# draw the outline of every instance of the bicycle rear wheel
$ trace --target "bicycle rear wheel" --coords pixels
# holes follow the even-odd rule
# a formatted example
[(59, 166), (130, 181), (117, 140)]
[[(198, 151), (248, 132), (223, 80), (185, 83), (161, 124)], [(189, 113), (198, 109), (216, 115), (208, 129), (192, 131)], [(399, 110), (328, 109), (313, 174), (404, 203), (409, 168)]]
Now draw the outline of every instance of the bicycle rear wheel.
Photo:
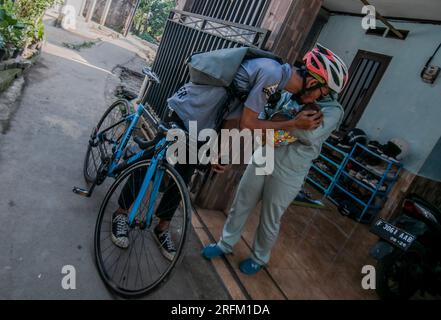
[[(167, 163), (160, 164), (159, 168), (164, 171), (164, 178), (154, 205), (156, 211), (163, 194), (172, 188), (177, 189), (180, 196), (180, 205), (173, 216), (169, 230), (176, 247), (176, 253), (172, 261), (168, 260), (162, 255), (154, 236), (153, 230), (158, 221), (156, 215), (151, 226), (144, 224), (153, 183), (149, 187), (138, 210), (134, 225), (129, 227), (129, 246), (126, 250), (115, 246), (111, 239), (111, 223), (113, 214), (121, 205), (125, 208), (131, 206), (134, 199), (136, 199), (137, 181), (141, 183), (150, 163), (150, 159), (135, 164), (122, 173), (111, 186), (101, 206), (95, 229), (94, 245), (96, 262), (100, 276), (108, 288), (119, 295), (127, 298), (143, 296), (163, 285), (169, 278), (173, 270), (182, 260), (184, 247), (188, 236), (191, 216), (191, 209), (190, 200), (186, 185), (181, 177), (172, 166)], [(133, 194), (124, 197), (121, 191), (128, 186)], [(154, 213), (160, 216), (160, 211)], [(135, 178), (141, 175), (142, 179)]]
[(130, 104), (127, 100), (121, 99), (114, 102), (105, 112), (92, 132), (89, 143), (84, 162), (83, 171), (84, 177), (87, 183), (93, 183), (97, 179), (98, 173), (104, 164), (103, 160), (107, 159), (109, 161), (113, 154), (113, 148), (118, 145), (127, 127), (127, 123), (124, 121), (120, 123), (105, 133), (105, 141), (101, 142), (97, 141), (97, 134), (113, 126), (125, 118), (130, 112)]

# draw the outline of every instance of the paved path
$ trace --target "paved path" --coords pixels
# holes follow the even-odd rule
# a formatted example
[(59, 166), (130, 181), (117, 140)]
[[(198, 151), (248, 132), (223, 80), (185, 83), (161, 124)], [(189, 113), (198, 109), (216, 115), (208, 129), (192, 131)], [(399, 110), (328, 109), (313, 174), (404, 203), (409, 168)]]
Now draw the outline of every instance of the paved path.
[[(82, 166), (89, 132), (105, 109), (109, 91), (109, 82), (116, 81), (111, 71), (119, 64), (126, 64), (137, 59), (132, 51), (111, 41), (103, 41), (89, 49), (78, 52), (62, 47), (62, 42), (82, 42), (82, 37), (48, 26), (48, 40), (40, 61), (32, 68), (27, 76), (27, 84), (7, 133), (0, 136), (0, 299), (108, 299), (113, 297), (105, 288), (99, 277), (94, 264), (93, 245), (93, 234), (96, 215), (106, 188), (99, 188), (92, 199), (81, 198), (71, 193), (72, 185), (83, 185)], [(199, 254), (201, 246), (193, 232), (186, 256), (171, 280), (161, 290), (146, 298), (163, 299), (229, 299), (228, 294), (210, 263), (203, 260)], [(77, 289), (68, 291), (61, 289), (62, 271), (64, 265), (74, 265), (77, 272)]]

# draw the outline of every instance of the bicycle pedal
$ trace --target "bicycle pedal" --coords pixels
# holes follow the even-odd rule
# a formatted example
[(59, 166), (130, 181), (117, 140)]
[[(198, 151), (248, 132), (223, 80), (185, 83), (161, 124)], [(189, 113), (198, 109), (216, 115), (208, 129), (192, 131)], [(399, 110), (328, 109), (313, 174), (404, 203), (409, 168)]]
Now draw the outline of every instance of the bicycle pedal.
[(76, 194), (84, 197), (90, 197), (90, 195), (91, 195), (89, 191), (78, 187), (74, 187), (72, 191)]

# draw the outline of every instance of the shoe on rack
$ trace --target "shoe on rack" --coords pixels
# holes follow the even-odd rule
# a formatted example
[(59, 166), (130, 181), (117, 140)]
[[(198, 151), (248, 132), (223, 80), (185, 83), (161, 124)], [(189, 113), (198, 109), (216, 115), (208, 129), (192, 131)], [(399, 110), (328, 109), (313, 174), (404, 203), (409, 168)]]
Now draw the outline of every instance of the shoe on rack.
[(358, 172), (352, 169), (350, 169), (348, 173), (351, 177), (355, 177), (356, 176)]
[(373, 140), (374, 141), (370, 141), (367, 145), (368, 148), (372, 151), (376, 153), (379, 153), (382, 147), (383, 147), (380, 142)]
[(353, 147), (354, 146), (343, 144), (345, 143), (338, 143), (336, 146), (338, 149), (346, 153), (352, 152), (351, 151)]
[(328, 166), (324, 163), (321, 161), (316, 161), (315, 164), (318, 168), (325, 172), (329, 172), (330, 171)]
[(356, 173), (355, 178), (361, 181), (362, 181), (367, 178), (368, 174), (365, 170), (361, 170), (363, 171), (358, 171), (360, 172)]

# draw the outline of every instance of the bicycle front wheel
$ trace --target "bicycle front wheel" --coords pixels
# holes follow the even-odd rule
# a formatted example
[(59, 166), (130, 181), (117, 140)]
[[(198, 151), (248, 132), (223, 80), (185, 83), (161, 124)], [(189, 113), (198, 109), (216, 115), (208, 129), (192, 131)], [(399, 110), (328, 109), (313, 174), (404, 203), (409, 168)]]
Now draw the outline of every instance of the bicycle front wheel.
[[(84, 177), (87, 183), (93, 183), (97, 179), (98, 173), (103, 164), (103, 160), (106, 158), (110, 159), (113, 154), (114, 148), (118, 146), (127, 127), (127, 123), (123, 120), (130, 112), (130, 104), (126, 99), (121, 99), (114, 102), (105, 112), (92, 132), (84, 161), (83, 171)], [(102, 143), (98, 141), (97, 136), (100, 132), (104, 132), (104, 138)], [(110, 127), (112, 129), (105, 130)]]
[[(168, 280), (173, 270), (180, 262), (183, 256), (184, 246), (188, 237), (191, 214), (190, 200), (187, 188), (182, 178), (172, 166), (165, 162), (157, 168), (164, 171), (164, 178), (154, 205), (155, 216), (151, 226), (146, 225), (146, 216), (148, 209), (150, 197), (153, 187), (153, 181), (144, 195), (136, 216), (135, 222), (129, 226), (129, 246), (123, 249), (115, 245), (112, 240), (112, 219), (114, 213), (122, 208), (131, 210), (134, 201), (150, 164), (150, 159), (135, 164), (122, 173), (111, 186), (101, 206), (95, 229), (95, 254), (96, 262), (101, 278), (110, 289), (119, 295), (125, 297), (139, 297), (145, 295), (158, 288)], [(154, 234), (154, 229), (158, 222), (161, 213), (158, 206), (164, 194), (171, 191), (179, 197), (179, 205), (174, 214), (170, 223), (169, 231), (176, 248), (176, 253), (171, 260), (164, 257)]]

